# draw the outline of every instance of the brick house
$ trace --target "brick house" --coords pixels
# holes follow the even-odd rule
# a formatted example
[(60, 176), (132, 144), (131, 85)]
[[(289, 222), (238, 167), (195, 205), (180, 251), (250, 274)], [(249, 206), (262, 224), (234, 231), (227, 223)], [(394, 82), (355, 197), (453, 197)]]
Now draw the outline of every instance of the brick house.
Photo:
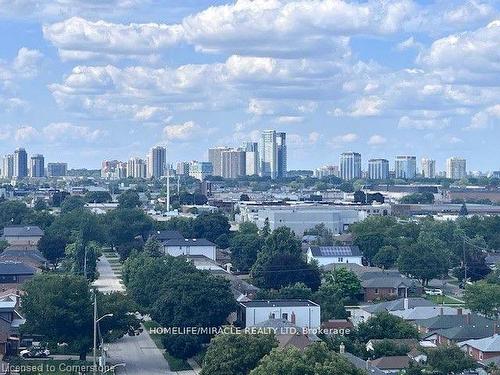
[(476, 360), (482, 362), (487, 363), (489, 359), (500, 356), (500, 334), (496, 334), (487, 338), (477, 339), (468, 340), (459, 344), (462, 350), (468, 354)]

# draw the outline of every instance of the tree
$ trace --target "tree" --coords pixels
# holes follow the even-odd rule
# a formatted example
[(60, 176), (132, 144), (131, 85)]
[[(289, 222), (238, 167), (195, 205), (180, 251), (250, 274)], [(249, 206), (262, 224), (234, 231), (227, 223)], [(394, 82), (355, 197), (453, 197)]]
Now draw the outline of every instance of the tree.
[(410, 348), (406, 345), (402, 345), (395, 342), (392, 340), (384, 339), (381, 341), (376, 343), (373, 347), (373, 351), (372, 358), (379, 358), (387, 356), (403, 356), (410, 352)]
[(202, 213), (194, 219), (193, 224), (193, 229), (195, 237), (208, 239), (210, 241), (215, 242), (219, 236), (225, 234), (229, 235), (230, 231), (230, 226), (228, 218), (224, 215), (219, 213)]
[(464, 216), (464, 217), (468, 215), (468, 210), (466, 206), (465, 202), (464, 202), (461, 207), (459, 212), (459, 216)]
[(66, 246), (65, 252), (66, 256), (63, 265), (66, 270), (78, 275), (82, 275), (87, 277), (87, 279), (91, 281), (97, 279), (97, 259), (99, 258), (101, 251), (100, 246), (95, 242), (87, 242), (83, 241), (81, 234), (76, 241)]
[(238, 234), (259, 234), (259, 232), (258, 228), (256, 224), (252, 222), (243, 222), (239, 225)]
[(133, 209), (139, 207), (141, 204), (139, 196), (140, 195), (136, 192), (131, 190), (127, 190), (119, 195), (118, 197), (119, 207), (121, 209)]
[(313, 290), (317, 290), (321, 282), (319, 269), (315, 263), (308, 264), (305, 260), (302, 255), (300, 242), (289, 228), (285, 227), (280, 227), (271, 233), (266, 239), (262, 250), (258, 253), (256, 261), (252, 267), (251, 271), (251, 275), (257, 285), (261, 287), (273, 289), (279, 289), (284, 286), (301, 282)]
[(344, 306), (343, 299), (340, 295), (338, 289), (330, 284), (324, 283), (319, 288), (317, 292), (313, 295), (313, 300), (321, 306), (321, 320), (326, 321), (330, 319), (346, 319), (349, 315)]
[(314, 228), (304, 231), (304, 235), (312, 235), (316, 236), (316, 240), (313, 241), (312, 244), (320, 246), (332, 246), (335, 242), (334, 237), (332, 231), (326, 227), (324, 223), (322, 223), (315, 226)]
[(459, 374), (466, 370), (476, 368), (477, 366), (476, 362), (457, 346), (453, 345), (448, 346), (441, 346), (435, 349), (430, 350), (428, 354), (428, 366), (434, 371), (442, 375)]
[(131, 312), (137, 311), (135, 304), (129, 296), (119, 292), (113, 292), (111, 293), (98, 293), (97, 296), (98, 315), (102, 316), (105, 314), (113, 314), (113, 315), (102, 320), (99, 324), (100, 330), (105, 340), (114, 340), (123, 336), (128, 332), (129, 328), (138, 329), (140, 326), (140, 321)]
[(231, 261), (234, 267), (239, 270), (245, 272), (251, 268), (256, 261), (258, 252), (263, 248), (264, 241), (257, 232), (246, 231), (245, 227), (243, 233), (240, 226), (240, 231), (230, 240), (231, 254)]
[(430, 280), (447, 274), (449, 265), (448, 260), (449, 256), (445, 250), (445, 247), (443, 242), (430, 236), (421, 236), (417, 242), (403, 248), (397, 262), (399, 271), (405, 274), (420, 279), (423, 285), (427, 285)]
[(244, 193), (240, 195), (240, 199), (238, 200), (243, 201), (250, 201), (250, 197), (248, 196), (249, 195)]
[(157, 258), (151, 257), (148, 253), (134, 253), (125, 261), (122, 270), (123, 279), (128, 292), (135, 302), (138, 304), (142, 311), (149, 312), (165, 287), (171, 280), (186, 273), (195, 272), (196, 270), (192, 263), (186, 262), (184, 258), (168, 256)]
[(85, 201), (82, 197), (78, 196), (70, 196), (65, 198), (61, 205), (61, 213), (68, 213), (76, 210), (80, 210), (84, 208), (85, 206)]
[(489, 283), (484, 281), (479, 281), (472, 284), (468, 284), (465, 289), (464, 300), (467, 308), (471, 309), (472, 311), (480, 313), (492, 318), (498, 318), (500, 311), (500, 284)]
[(377, 253), (373, 258), (373, 264), (384, 269), (389, 269), (393, 267), (398, 259), (399, 253), (397, 248), (391, 245), (386, 245), (381, 247)]
[(200, 336), (187, 334), (178, 335), (176, 334), (167, 334), (162, 337), (162, 342), (164, 347), (169, 354), (177, 358), (186, 359), (192, 357), (201, 351), (202, 347), (202, 340)]
[(325, 284), (327, 284), (337, 291), (337, 294), (342, 298), (348, 298), (352, 300), (356, 298), (362, 290), (361, 282), (355, 273), (345, 268), (341, 267), (328, 272), (325, 276)]
[(354, 239), (353, 243), (359, 247), (363, 254), (365, 258), (367, 258), (369, 262), (372, 262), (373, 257), (377, 254), (380, 249), (384, 244), (384, 233), (372, 233), (361, 231), (358, 233), (354, 232)]
[(151, 316), (164, 327), (219, 327), (224, 323), (231, 312), (233, 312), (236, 306), (228, 281), (220, 277), (213, 276), (208, 273), (197, 271), (187, 273), (177, 274), (175, 278), (170, 279), (169, 282), (164, 284), (160, 290), (161, 294), (152, 307)]
[(265, 221), (264, 219), (264, 224), (262, 229), (261, 230), (261, 235), (263, 238), (267, 238), (270, 234), (271, 233), (270, 226), (269, 218), (266, 217)]
[(354, 201), (355, 203), (359, 203), (366, 204), (367, 202), (367, 196), (363, 191), (359, 190), (354, 192)]
[(4, 251), (8, 246), (9, 248), (9, 244), (8, 242), (4, 240), (0, 240), (0, 253)]
[(296, 284), (285, 286), (278, 290), (270, 290), (262, 289), (257, 292), (256, 299), (267, 299), (265, 300), (274, 299), (312, 299), (313, 294), (311, 289), (302, 283), (296, 283)]
[(56, 269), (61, 259), (63, 259), (65, 255), (65, 248), (67, 244), (66, 240), (62, 237), (55, 234), (51, 231), (47, 231), (44, 235), (40, 240), (38, 244), (38, 248), (47, 260), (54, 265)]
[(279, 349), (275, 348), (259, 362), (258, 366), (250, 372), (250, 375), (349, 375), (363, 375), (364, 371), (356, 368), (344, 358), (338, 354), (328, 350), (324, 343), (317, 343), (308, 347), (302, 352), (295, 347), (291, 347)]
[(277, 342), (273, 335), (230, 334), (221, 334), (213, 338), (204, 357), (201, 375), (247, 375), (251, 370), (255, 368), (261, 359), (277, 346)]
[(88, 191), (85, 196), (85, 201), (88, 203), (108, 203), (112, 201), (112, 198), (109, 192), (105, 191)]
[(34, 206), (33, 207), (34, 210), (39, 212), (42, 211), (46, 210), (48, 208), (46, 203), (44, 199), (38, 198), (35, 202)]
[(382, 312), (361, 323), (358, 327), (358, 336), (361, 342), (367, 342), (372, 339), (405, 339), (412, 338), (417, 339), (419, 336), (417, 329), (412, 325), (401, 318), (390, 314), (387, 312)]
[(299, 255), (291, 254), (286, 252), (282, 253), (281, 252), (269, 254), (265, 254), (262, 250), (258, 256), (256, 261), (251, 270), (251, 275), (256, 285), (260, 287), (272, 289), (279, 289), (282, 287), (300, 282), (303, 283), (312, 290), (317, 290), (321, 283), (320, 272), (316, 264), (312, 263), (308, 263)]
[(0, 228), (10, 225), (19, 225), (23, 223), (26, 218), (30, 213), (29, 209), (25, 203), (17, 201), (5, 201), (0, 203)]
[(153, 236), (150, 236), (147, 240), (144, 246), (144, 252), (148, 254), (153, 257), (157, 257), (161, 255), (161, 245), (159, 241)]
[(405, 196), (400, 199), (400, 203), (407, 204), (430, 204), (434, 203), (434, 199), (435, 199), (433, 194), (429, 192), (425, 192), (423, 193), (416, 193), (410, 194)]
[(80, 353), (80, 359), (84, 360), (91, 344), (92, 326), (92, 302), (88, 282), (81, 276), (58, 274), (42, 274), (36, 276), (23, 286), (26, 293), (23, 297), (22, 311), (27, 323), (23, 327), (23, 332), (43, 335), (47, 340), (59, 343), (67, 343)]

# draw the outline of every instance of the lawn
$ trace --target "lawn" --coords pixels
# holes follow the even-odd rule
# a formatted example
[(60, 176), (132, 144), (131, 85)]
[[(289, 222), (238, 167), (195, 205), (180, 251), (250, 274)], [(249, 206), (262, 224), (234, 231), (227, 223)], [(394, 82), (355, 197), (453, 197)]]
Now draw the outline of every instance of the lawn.
[(465, 303), (461, 300), (457, 299), (457, 298), (445, 295), (441, 296), (431, 295), (426, 295), (426, 298), (432, 301), (437, 304), (450, 305), (457, 306), (461, 306)]
[[(155, 343), (157, 347), (161, 350), (165, 358), (169, 364), (171, 371), (178, 371), (191, 370), (192, 368), (186, 360), (178, 358), (172, 356), (165, 350), (161, 339), (163, 335), (154, 334), (150, 334), (150, 336)], [(159, 324), (153, 321), (144, 321), (145, 330), (149, 333), (149, 329), (159, 327)]]

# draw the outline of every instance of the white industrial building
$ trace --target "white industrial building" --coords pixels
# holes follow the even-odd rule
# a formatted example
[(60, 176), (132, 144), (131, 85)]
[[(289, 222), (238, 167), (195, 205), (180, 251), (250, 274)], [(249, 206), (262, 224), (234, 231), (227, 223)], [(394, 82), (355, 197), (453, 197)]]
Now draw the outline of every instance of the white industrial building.
[(299, 300), (256, 300), (239, 303), (238, 320), (247, 328), (262, 326), (261, 323), (274, 319), (280, 319), (285, 320), (300, 328), (314, 330), (319, 329), (321, 324), (320, 313), (320, 306), (309, 300), (297, 299)]
[(266, 219), (269, 221), (270, 229), (274, 230), (280, 227), (286, 226), (293, 230), (297, 236), (302, 236), (305, 230), (314, 228), (317, 224), (323, 224), (334, 234), (341, 234), (348, 230), (349, 225), (362, 220), (368, 216), (366, 212), (347, 207), (345, 208), (323, 205), (272, 206), (246, 205), (242, 204), (240, 207), (240, 213), (237, 219), (240, 222), (248, 221), (253, 222), (261, 229), (264, 225)]

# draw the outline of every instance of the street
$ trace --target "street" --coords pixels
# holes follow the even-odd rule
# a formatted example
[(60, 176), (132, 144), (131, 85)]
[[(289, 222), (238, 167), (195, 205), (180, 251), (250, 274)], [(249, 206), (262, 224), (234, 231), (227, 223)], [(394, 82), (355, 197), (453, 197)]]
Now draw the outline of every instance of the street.
[(112, 268), (110, 263), (105, 255), (101, 255), (97, 264), (97, 268), (99, 273), (99, 277), (93, 284), (99, 291), (104, 293), (119, 292), (125, 292), (125, 288), (119, 278), (115, 273)]

